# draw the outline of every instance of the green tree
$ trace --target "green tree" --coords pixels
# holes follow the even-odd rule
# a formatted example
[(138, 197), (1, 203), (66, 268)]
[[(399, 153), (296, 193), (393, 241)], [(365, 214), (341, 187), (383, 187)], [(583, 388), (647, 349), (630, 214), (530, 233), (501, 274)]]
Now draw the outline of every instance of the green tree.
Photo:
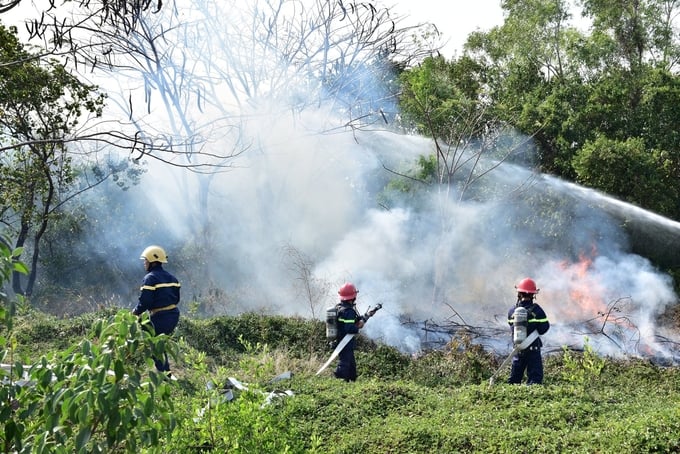
[(516, 141), (508, 131), (508, 123), (499, 120), (494, 107), (488, 101), (488, 86), (485, 66), (468, 57), (447, 61), (441, 57), (429, 57), (417, 66), (406, 70), (399, 76), (402, 89), (400, 103), (405, 125), (419, 133), (433, 138), (435, 149), (433, 158), (422, 158), (419, 162), (420, 172), (416, 179), (422, 182), (442, 184), (444, 188), (455, 188), (457, 196), (462, 199), (477, 180), (486, 174), (489, 170), (521, 149), (525, 143), (522, 139)]
[(0, 219), (13, 234), (15, 247), (22, 248), (30, 242), (31, 253), (30, 274), (24, 287), (17, 272), (13, 277), (13, 288), (16, 293), (30, 295), (35, 282), (40, 249), (40, 242), (58, 208), (72, 193), (76, 175), (69, 142), (75, 139), (77, 128), (85, 116), (100, 116), (105, 96), (97, 93), (96, 87), (82, 83), (55, 60), (43, 61), (37, 54), (29, 52), (17, 37), (16, 30), (0, 26), (0, 150)]
[(570, 149), (578, 138), (578, 124), (569, 121), (570, 114), (577, 110), (584, 97), (582, 92), (583, 80), (587, 75), (576, 52), (577, 44), (584, 39), (582, 35), (571, 23), (570, 4), (562, 0), (513, 0), (501, 3), (507, 14), (504, 24), (485, 32), (476, 32), (470, 35), (465, 45), (466, 53), (484, 64), (489, 86), (489, 98), (499, 119), (518, 128), (522, 133), (532, 136), (540, 148), (539, 154), (540, 162), (544, 169), (564, 175), (569, 173), (569, 156), (564, 157), (563, 145)]
[[(678, 34), (672, 23), (680, 5), (673, 1), (652, 0), (636, 2), (622, 2), (606, 0), (589, 0), (582, 3), (582, 14), (593, 24), (589, 34), (574, 28), (569, 13), (576, 5), (560, 0), (509, 0), (502, 3), (506, 16), (505, 23), (486, 32), (474, 32), (467, 41), (465, 55), (478, 62), (489, 88), (490, 105), (500, 120), (516, 126), (522, 133), (533, 136), (539, 146), (539, 162), (543, 170), (604, 190), (667, 216), (680, 218), (680, 205), (667, 199), (680, 191), (677, 127), (678, 81), (673, 69), (678, 61)], [(616, 178), (626, 181), (628, 174), (595, 176), (595, 172), (605, 169), (593, 164), (594, 144), (628, 143), (629, 139), (642, 139), (634, 144), (650, 156), (641, 161), (639, 156), (632, 157), (638, 164), (656, 162), (660, 170), (636, 174), (636, 179), (646, 191), (609, 183)], [(652, 192), (661, 183), (668, 185), (666, 193)], [(579, 152), (588, 143), (588, 152)], [(615, 146), (620, 152), (628, 146)], [(661, 195), (657, 202), (653, 201), (656, 194)], [(610, 150), (602, 152), (611, 158)]]
[(635, 73), (636, 69), (648, 64), (652, 66), (670, 70), (677, 65), (680, 51), (677, 31), (674, 30), (674, 22), (680, 7), (676, 0), (644, 0), (624, 2), (616, 0), (583, 0), (583, 14), (590, 17), (593, 25), (591, 39), (606, 52), (593, 51), (593, 55), (599, 54), (604, 66), (623, 66)]
[(672, 178), (669, 172), (670, 160), (667, 153), (656, 150), (648, 150), (644, 140), (640, 138), (630, 138), (624, 141), (618, 141), (601, 136), (593, 141), (587, 142), (577, 153), (574, 159), (574, 165), (577, 175), (577, 181), (588, 186), (597, 187), (606, 192), (617, 195), (625, 200), (643, 205), (654, 211), (661, 212), (672, 211), (679, 197), (676, 186), (669, 185)]

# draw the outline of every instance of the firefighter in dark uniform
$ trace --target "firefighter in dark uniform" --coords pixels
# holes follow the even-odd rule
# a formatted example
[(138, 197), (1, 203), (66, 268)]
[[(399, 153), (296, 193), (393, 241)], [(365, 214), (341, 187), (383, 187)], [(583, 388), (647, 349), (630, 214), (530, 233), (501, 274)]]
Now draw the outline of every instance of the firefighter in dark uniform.
[[(177, 278), (163, 269), (163, 263), (167, 263), (167, 256), (163, 248), (154, 245), (146, 248), (142, 253), (140, 259), (144, 259), (144, 268), (147, 273), (144, 277), (138, 303), (132, 312), (138, 316), (148, 310), (150, 314), (150, 320), (156, 334), (171, 335), (178, 323), (180, 314), (178, 306), (180, 299), (180, 284)], [(170, 376), (170, 367), (168, 357), (165, 353), (163, 358), (154, 358), (155, 366), (158, 371), (165, 372)]]
[[(508, 322), (514, 334), (514, 312), (519, 306), (527, 310), (527, 325), (526, 332), (527, 336), (536, 330), (539, 335), (545, 334), (550, 326), (548, 318), (544, 311), (534, 300), (539, 290), (533, 280), (529, 278), (525, 278), (516, 285), (518, 302), (508, 310)], [(543, 365), (541, 353), (542, 341), (539, 337), (525, 349), (520, 351), (513, 357), (510, 376), (507, 383), (514, 384), (521, 384), (525, 371), (527, 376), (527, 384), (542, 384), (543, 378)]]
[[(339, 288), (340, 303), (338, 306), (338, 315), (337, 322), (338, 334), (337, 338), (341, 340), (347, 334), (357, 334), (364, 325), (365, 321), (357, 312), (355, 304), (358, 291), (354, 285), (350, 283), (346, 283)], [(349, 342), (338, 355), (338, 363), (335, 372), (335, 377), (348, 381), (356, 381), (357, 375), (356, 364), (354, 352), (356, 342), (356, 338), (352, 338)]]

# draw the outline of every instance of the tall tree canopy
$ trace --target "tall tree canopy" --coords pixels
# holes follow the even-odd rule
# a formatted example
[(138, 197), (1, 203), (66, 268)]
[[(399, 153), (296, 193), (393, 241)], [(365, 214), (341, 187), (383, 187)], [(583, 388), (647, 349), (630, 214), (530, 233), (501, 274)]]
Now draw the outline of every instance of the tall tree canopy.
[[(477, 94), (478, 106), (483, 99), (499, 121), (512, 125), (525, 135), (534, 137), (539, 148), (539, 164), (543, 170), (610, 193), (664, 215), (680, 220), (680, 144), (678, 132), (680, 89), (676, 71), (680, 47), (677, 21), (680, 5), (674, 0), (647, 0), (628, 2), (608, 0), (586, 0), (581, 3), (582, 20), (575, 23), (571, 13), (579, 10), (575, 3), (564, 0), (506, 0), (501, 3), (507, 17), (502, 26), (470, 34), (462, 56), (438, 65), (467, 70), (458, 80), (483, 81)], [(408, 71), (406, 87), (414, 87), (413, 81), (424, 78), (432, 79), (429, 63)], [(409, 114), (418, 118), (434, 120), (415, 108), (407, 96), (403, 104)], [(447, 138), (442, 129), (452, 129), (445, 121), (439, 121), (430, 131), (441, 138)], [(431, 93), (435, 97), (452, 98), (450, 93)]]

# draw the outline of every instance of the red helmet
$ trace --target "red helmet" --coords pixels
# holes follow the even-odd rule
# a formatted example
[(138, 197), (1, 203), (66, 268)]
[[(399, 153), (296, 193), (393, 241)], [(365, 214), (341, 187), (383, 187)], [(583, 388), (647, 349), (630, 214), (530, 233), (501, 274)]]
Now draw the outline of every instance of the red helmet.
[(525, 293), (535, 294), (539, 291), (537, 288), (536, 284), (533, 280), (529, 278), (525, 278), (518, 283), (515, 288), (516, 288), (518, 292)]
[(358, 291), (355, 286), (351, 283), (344, 283), (340, 288), (338, 292), (340, 296), (340, 300), (343, 301), (352, 300), (356, 298)]

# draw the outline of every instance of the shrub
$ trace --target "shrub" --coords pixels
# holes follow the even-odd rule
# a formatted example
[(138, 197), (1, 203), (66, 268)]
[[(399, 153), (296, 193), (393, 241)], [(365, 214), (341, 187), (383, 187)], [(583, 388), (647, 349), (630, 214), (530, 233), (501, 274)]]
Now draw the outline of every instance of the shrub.
[(154, 356), (159, 356), (165, 351), (176, 357), (176, 346), (166, 335), (154, 336), (126, 309), (109, 319), (99, 319), (92, 328), (89, 339), (85, 339), (67, 351), (44, 357), (27, 369), (30, 383), (22, 385), (17, 380), (24, 372), (23, 365), (17, 364), (10, 381), (2, 385), (2, 400), (11, 404), (5, 407), (2, 415), (4, 430), (0, 435), (5, 452), (66, 453), (123, 451), (136, 453), (141, 447), (155, 448), (164, 434), (175, 425), (172, 401), (167, 377), (153, 370), (140, 373), (140, 363), (152, 368)]

